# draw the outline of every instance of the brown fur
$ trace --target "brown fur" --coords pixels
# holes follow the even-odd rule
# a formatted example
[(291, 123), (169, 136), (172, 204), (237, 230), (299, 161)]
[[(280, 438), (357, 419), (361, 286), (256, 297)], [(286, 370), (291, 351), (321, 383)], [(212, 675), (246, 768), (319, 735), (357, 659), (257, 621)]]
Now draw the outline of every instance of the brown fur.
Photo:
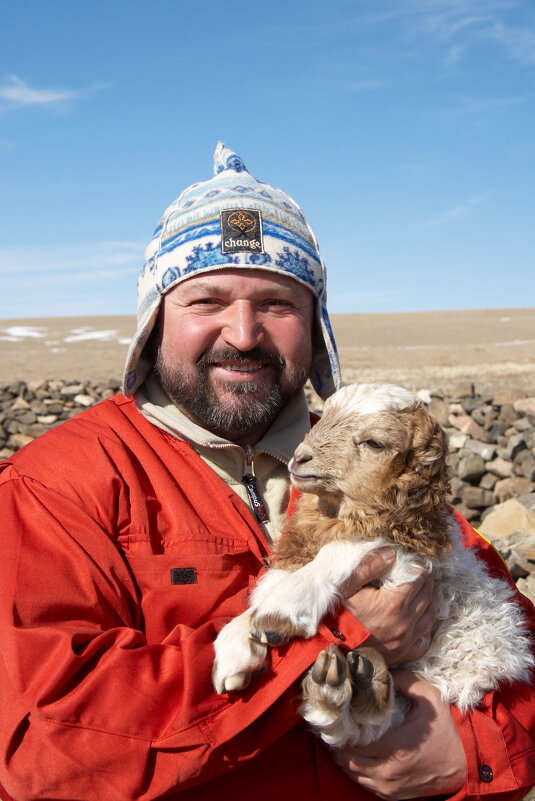
[[(439, 424), (420, 406), (415, 405), (400, 412), (384, 411), (374, 415), (343, 414), (337, 409), (331, 410), (319, 421), (295, 452), (294, 484), (303, 492), (279, 542), (276, 554), (277, 567), (292, 571), (311, 561), (325, 543), (338, 539), (371, 539), (382, 533), (415, 553), (435, 556), (449, 547), (447, 535), (449, 509), (446, 502), (449, 486), (446, 457), (448, 452), (446, 436)], [(364, 444), (371, 441), (381, 443), (380, 450)], [(300, 478), (300, 472), (314, 473), (314, 478)]]

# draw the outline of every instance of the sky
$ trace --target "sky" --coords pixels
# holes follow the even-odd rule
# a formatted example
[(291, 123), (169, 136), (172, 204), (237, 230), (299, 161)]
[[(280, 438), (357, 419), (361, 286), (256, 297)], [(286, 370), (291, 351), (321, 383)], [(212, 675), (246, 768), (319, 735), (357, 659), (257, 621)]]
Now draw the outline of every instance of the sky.
[(301, 205), (318, 239), (328, 273), (328, 299), (331, 313), (427, 311), (453, 309), (535, 307), (535, 3), (531, 0), (249, 0), (149, 0), (2, 0), (0, 7), (0, 320), (58, 316), (135, 314), (136, 278), (155, 225), (164, 209), (189, 184), (212, 177), (212, 156), (218, 139), (238, 153), (254, 176), (286, 191)]

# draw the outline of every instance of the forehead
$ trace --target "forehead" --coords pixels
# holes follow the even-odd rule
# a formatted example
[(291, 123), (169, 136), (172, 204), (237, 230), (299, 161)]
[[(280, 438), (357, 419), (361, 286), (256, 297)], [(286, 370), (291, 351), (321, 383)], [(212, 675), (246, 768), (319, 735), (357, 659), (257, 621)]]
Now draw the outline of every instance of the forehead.
[(267, 270), (251, 269), (225, 269), (201, 274), (186, 279), (169, 291), (166, 295), (184, 298), (196, 296), (206, 293), (213, 293), (235, 297), (254, 297), (258, 295), (274, 294), (278, 296), (306, 300), (313, 300), (313, 294), (306, 286), (289, 276)]

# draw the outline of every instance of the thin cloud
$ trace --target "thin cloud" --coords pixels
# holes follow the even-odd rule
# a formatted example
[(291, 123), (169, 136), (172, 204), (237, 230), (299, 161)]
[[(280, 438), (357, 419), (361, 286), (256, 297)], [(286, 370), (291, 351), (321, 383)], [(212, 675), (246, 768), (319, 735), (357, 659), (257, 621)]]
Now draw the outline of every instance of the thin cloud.
[(9, 77), (8, 82), (0, 86), (0, 99), (13, 107), (40, 106), (57, 106), (75, 98), (78, 93), (72, 90), (64, 90), (37, 88), (30, 87), (25, 81), (14, 75)]
[[(535, 34), (529, 5), (517, 0), (396, 0), (392, 3), (385, 2), (380, 12), (359, 16), (360, 25), (366, 24), (373, 27), (396, 24), (401, 37), (410, 41), (427, 41), (435, 47), (437, 43), (446, 48), (444, 62), (446, 66), (456, 65), (472, 48), (484, 42), (491, 43), (500, 48), (506, 56), (525, 66), (531, 66), (535, 61)], [(522, 16), (525, 20), (519, 25), (518, 18)], [(511, 21), (515, 14), (515, 23)]]
[(66, 285), (97, 281), (119, 275), (131, 275), (134, 283), (143, 261), (144, 244), (133, 242), (110, 241), (90, 244), (0, 248), (0, 280), (4, 287), (9, 284), (13, 285), (24, 283), (24, 276), (31, 275), (32, 285), (37, 283), (41, 286), (60, 284)]
[(487, 192), (469, 197), (465, 202), (438, 214), (426, 222), (421, 223), (421, 227), (437, 227), (452, 224), (460, 221), (469, 215), (473, 208), (483, 203), (487, 200), (489, 193)]

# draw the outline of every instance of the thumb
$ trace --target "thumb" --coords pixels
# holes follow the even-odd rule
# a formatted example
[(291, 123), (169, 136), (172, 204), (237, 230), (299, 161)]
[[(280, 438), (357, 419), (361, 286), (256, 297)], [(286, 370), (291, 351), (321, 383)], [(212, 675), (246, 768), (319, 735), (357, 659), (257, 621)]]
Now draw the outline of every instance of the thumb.
[(366, 554), (352, 575), (344, 585), (342, 593), (345, 598), (351, 597), (364, 586), (379, 578), (391, 567), (395, 560), (396, 556), (394, 549), (389, 546), (384, 546)]

